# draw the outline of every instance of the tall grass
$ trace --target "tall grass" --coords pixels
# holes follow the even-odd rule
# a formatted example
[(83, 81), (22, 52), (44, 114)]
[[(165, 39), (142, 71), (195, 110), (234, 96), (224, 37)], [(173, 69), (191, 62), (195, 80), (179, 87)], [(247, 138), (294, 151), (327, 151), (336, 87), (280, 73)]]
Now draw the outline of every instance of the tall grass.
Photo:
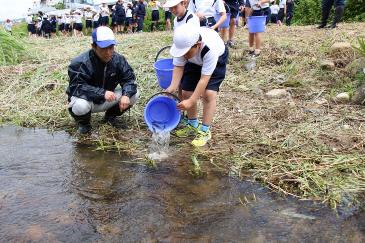
[(24, 43), (20, 40), (8, 33), (2, 30), (0, 30), (0, 65), (10, 65), (19, 63), (23, 58), (25, 55), (25, 50)]

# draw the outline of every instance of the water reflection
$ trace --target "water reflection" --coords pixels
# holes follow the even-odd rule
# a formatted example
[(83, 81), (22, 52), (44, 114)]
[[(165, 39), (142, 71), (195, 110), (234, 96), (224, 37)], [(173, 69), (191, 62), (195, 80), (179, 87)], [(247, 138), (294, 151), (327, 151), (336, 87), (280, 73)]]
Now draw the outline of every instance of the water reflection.
[(365, 214), (361, 213), (346, 219), (337, 216), (330, 210), (309, 202), (301, 202), (283, 198), (255, 184), (239, 181), (211, 170), (209, 164), (202, 164), (207, 173), (207, 177), (195, 178), (188, 173), (191, 168), (188, 151), (174, 151), (167, 160), (160, 162), (156, 169), (139, 164), (123, 163), (132, 160), (123, 154), (95, 151), (90, 147), (73, 144), (72, 138), (62, 132), (51, 134), (44, 130), (21, 129), (12, 127), (0, 128), (0, 177), (1, 181), (0, 196), (0, 242), (11, 241), (55, 241), (78, 242), (86, 241), (99, 242), (148, 242), (152, 241), (167, 242), (233, 242), (252, 241), (256, 242), (277, 241), (323, 241), (356, 242), (364, 241)]

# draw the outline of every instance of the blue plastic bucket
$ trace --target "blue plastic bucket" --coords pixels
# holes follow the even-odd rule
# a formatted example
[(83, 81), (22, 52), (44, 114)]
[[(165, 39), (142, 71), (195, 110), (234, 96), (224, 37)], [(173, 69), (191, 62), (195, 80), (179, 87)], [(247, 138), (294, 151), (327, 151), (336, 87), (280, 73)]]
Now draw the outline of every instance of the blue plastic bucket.
[(150, 98), (145, 107), (144, 114), (144, 119), (150, 131), (155, 132), (168, 132), (172, 130), (179, 124), (181, 116), (181, 111), (177, 109), (177, 103), (179, 102), (177, 97), (169, 93), (163, 92), (156, 94)]
[(172, 78), (173, 68), (174, 68), (173, 63), (173, 59), (169, 58), (167, 59), (161, 59), (157, 60), (154, 64), (154, 68), (156, 73), (159, 85), (162, 89), (166, 89), (170, 86)]
[(267, 16), (251, 16), (249, 17), (248, 18), (248, 29), (249, 33), (256, 33), (265, 32), (265, 30), (266, 20)]
[[(226, 13), (226, 19), (219, 27), (219, 28), (224, 29), (229, 27), (230, 19), (231, 14), (230, 13)], [(216, 22), (218, 22), (221, 16), (222, 15), (217, 14), (215, 17)]]

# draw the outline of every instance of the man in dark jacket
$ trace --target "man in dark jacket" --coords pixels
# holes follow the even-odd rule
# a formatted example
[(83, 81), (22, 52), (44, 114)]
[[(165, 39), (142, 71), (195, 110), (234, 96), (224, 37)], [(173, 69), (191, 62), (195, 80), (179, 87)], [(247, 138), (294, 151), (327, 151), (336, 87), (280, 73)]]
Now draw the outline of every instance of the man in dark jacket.
[[(116, 125), (116, 116), (120, 116), (134, 104), (135, 104), (138, 98), (137, 86), (135, 83), (135, 75), (132, 69), (124, 57), (113, 50), (116, 43), (114, 35), (111, 29), (102, 25), (92, 32), (92, 49), (80, 55), (71, 61), (68, 70), (68, 74), (70, 79), (67, 91), (69, 104), (69, 111), (71, 115), (75, 120), (79, 127), (78, 131), (83, 134), (88, 133), (91, 129), (90, 121), (91, 117), (91, 113), (105, 111), (105, 121), (114, 126)], [(115, 89), (119, 83), (121, 89)]]
[(143, 23), (146, 13), (145, 5), (144, 4), (144, 0), (139, 0), (137, 6), (136, 5), (136, 10), (135, 14), (137, 22), (137, 32), (142, 32), (143, 30)]

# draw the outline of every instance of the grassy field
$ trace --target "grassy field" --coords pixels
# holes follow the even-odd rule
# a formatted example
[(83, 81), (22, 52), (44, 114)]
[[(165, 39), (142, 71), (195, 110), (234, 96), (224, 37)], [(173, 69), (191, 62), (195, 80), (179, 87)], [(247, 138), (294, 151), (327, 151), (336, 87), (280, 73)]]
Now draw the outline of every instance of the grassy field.
[[(172, 145), (183, 151), (197, 154), (198, 159), (206, 165), (214, 166), (240, 178), (260, 181), (275, 191), (303, 199), (318, 200), (327, 203), (333, 207), (354, 205), (364, 196), (365, 186), (365, 161), (364, 157), (365, 133), (364, 123), (365, 118), (362, 106), (339, 102), (334, 99), (338, 93), (347, 92), (351, 97), (359, 86), (365, 82), (364, 73), (360, 70), (365, 66), (365, 62), (357, 52), (334, 54), (329, 49), (336, 42), (348, 42), (355, 46), (357, 38), (365, 34), (365, 23), (341, 24), (337, 30), (318, 30), (313, 26), (280, 27), (270, 26), (264, 36), (264, 48), (261, 56), (255, 60), (255, 69), (246, 72), (245, 66), (252, 61), (247, 55), (247, 30), (240, 28), (237, 34), (237, 48), (231, 50), (227, 75), (219, 96), (218, 110), (212, 129), (213, 139), (205, 149), (194, 152), (186, 140), (173, 139)], [(67, 112), (67, 98), (64, 92), (68, 84), (67, 67), (71, 59), (90, 47), (90, 38), (69, 38), (43, 39), (20, 39), (26, 51), (18, 65), (4, 62), (0, 69), (0, 123), (32, 127), (45, 127), (51, 130), (62, 129), (75, 133), (74, 123)], [(102, 115), (93, 117), (94, 134), (88, 138), (79, 138), (79, 142), (91, 142), (100, 150), (122, 150), (138, 158), (144, 158), (150, 135), (143, 121), (143, 110), (146, 100), (159, 90), (153, 68), (154, 59), (158, 50), (167, 45), (171, 45), (172, 33), (166, 32), (118, 36), (117, 51), (125, 55), (135, 71), (141, 95), (141, 100), (124, 119), (132, 124), (127, 131), (119, 131), (98, 123)], [(265, 92), (278, 88), (286, 91), (282, 98), (269, 98)], [(335, 65), (333, 70), (324, 70), (320, 64), (321, 60), (331, 58)]]

